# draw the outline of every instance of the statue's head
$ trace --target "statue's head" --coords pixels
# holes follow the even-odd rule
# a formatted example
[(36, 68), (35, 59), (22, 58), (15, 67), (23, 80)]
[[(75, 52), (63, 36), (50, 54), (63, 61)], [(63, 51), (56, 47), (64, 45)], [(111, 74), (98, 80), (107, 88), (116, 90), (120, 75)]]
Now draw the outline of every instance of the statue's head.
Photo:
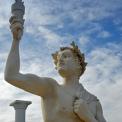
[(85, 58), (83, 53), (81, 53), (81, 52), (77, 45), (76, 46), (74, 42), (73, 41), (69, 47), (65, 47), (59, 48), (61, 49), (53, 54), (52, 53), (53, 60), (54, 58), (54, 63), (56, 66), (56, 68), (61, 76), (64, 77), (71, 75), (77, 75), (79, 77), (83, 74), (86, 68), (87, 63), (85, 62)]

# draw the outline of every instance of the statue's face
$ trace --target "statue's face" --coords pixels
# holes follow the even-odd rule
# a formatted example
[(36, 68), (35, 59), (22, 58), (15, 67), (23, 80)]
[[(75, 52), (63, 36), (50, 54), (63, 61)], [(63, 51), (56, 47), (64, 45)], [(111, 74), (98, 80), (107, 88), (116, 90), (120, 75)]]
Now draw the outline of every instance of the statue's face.
[(59, 52), (58, 55), (57, 59), (58, 59), (57, 65), (57, 69), (59, 73), (62, 77), (70, 76), (71, 75), (75, 75), (79, 72), (80, 66), (78, 59), (70, 49), (66, 49), (64, 50)]

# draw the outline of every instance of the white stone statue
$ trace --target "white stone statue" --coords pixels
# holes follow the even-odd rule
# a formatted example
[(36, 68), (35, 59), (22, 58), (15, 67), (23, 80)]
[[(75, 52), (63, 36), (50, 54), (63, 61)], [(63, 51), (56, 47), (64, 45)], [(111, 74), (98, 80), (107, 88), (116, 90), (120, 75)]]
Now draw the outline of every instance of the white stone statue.
[[(18, 21), (11, 24), (11, 29), (13, 36), (13, 40), (10, 52), (7, 61), (5, 71), (5, 80), (9, 83), (15, 86), (33, 94), (40, 96), (42, 99), (42, 107), (44, 122), (106, 122), (103, 116), (103, 113), (101, 105), (98, 99), (93, 95), (84, 89), (84, 87), (79, 83), (79, 79), (82, 74), (84, 73), (86, 65), (84, 56), (80, 51), (77, 46), (73, 43), (68, 47), (64, 47), (59, 50), (59, 51), (52, 55), (58, 72), (63, 78), (63, 84), (59, 85), (57, 81), (56, 81), (52, 78), (44, 77), (40, 77), (36, 75), (32, 74), (24, 74), (20, 73), (20, 63), (19, 48), (19, 44), (22, 36), (23, 30), (23, 24)], [(14, 17), (13, 19), (10, 21), (14, 21)]]

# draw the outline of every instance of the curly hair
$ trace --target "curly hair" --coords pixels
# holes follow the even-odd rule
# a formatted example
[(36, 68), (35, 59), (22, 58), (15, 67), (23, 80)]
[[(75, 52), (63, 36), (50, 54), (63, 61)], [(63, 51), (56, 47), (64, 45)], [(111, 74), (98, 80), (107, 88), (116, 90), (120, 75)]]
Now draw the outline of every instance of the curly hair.
[(59, 51), (55, 52), (56, 53), (52, 54), (52, 56), (54, 60), (54, 64), (57, 65), (58, 59), (57, 60), (58, 52), (61, 51), (63, 51), (67, 49), (71, 50), (75, 55), (78, 59), (80, 64), (81, 68), (80, 76), (83, 74), (86, 68), (87, 63), (85, 61), (85, 57), (83, 53), (81, 53), (80, 49), (78, 47), (75, 43), (76, 42), (72, 42), (70, 45), (70, 47), (61, 47)]

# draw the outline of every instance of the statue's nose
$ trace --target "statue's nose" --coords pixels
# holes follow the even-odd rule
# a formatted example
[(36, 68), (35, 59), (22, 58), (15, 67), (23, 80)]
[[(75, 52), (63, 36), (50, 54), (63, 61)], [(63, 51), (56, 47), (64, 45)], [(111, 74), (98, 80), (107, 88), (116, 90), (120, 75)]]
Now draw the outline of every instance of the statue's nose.
[(63, 64), (64, 62), (64, 58), (62, 57), (60, 57), (59, 62), (59, 64)]

